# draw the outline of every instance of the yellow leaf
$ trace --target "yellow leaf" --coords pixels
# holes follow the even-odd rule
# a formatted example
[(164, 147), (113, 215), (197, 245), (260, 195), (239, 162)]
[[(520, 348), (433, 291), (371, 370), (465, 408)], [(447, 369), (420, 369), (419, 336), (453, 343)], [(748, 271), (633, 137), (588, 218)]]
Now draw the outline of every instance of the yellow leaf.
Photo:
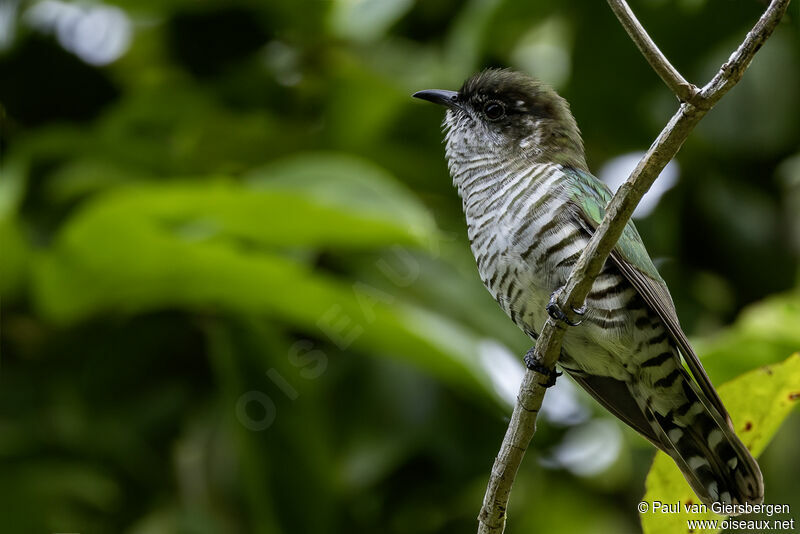
[[(800, 352), (780, 363), (760, 368), (742, 375), (722, 385), (718, 390), (729, 412), (738, 435), (756, 457), (763, 451), (784, 420), (800, 400)], [(644, 534), (673, 534), (699, 532), (713, 534), (721, 531), (725, 517), (714, 513), (709, 509), (702, 512), (703, 507), (686, 482), (680, 471), (670, 457), (658, 451), (646, 482), (646, 493), (639, 511)], [(688, 522), (695, 520), (718, 520), (718, 528), (692, 527)]]

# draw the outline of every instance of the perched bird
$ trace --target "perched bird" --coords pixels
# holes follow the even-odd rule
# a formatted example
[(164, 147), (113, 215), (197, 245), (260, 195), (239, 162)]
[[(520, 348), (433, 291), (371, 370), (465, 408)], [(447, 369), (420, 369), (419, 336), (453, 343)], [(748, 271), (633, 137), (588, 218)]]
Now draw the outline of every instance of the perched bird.
[[(566, 101), (547, 86), (517, 71), (489, 69), (469, 78), (458, 91), (426, 90), (412, 96), (445, 106), (446, 156), (451, 176), (463, 203), (471, 246), (482, 282), (515, 324), (534, 340), (548, 315), (567, 320), (551, 297), (564, 283), (603, 216), (612, 193), (587, 168), (581, 134)], [(763, 479), (757, 463), (735, 433), (726, 410), (680, 326), (668, 288), (654, 266), (633, 223), (629, 222), (587, 297), (580, 321), (566, 332), (558, 365), (608, 410), (673, 458), (696, 495), (705, 503), (754, 504), (763, 501)], [(682, 355), (694, 379), (683, 368)]]

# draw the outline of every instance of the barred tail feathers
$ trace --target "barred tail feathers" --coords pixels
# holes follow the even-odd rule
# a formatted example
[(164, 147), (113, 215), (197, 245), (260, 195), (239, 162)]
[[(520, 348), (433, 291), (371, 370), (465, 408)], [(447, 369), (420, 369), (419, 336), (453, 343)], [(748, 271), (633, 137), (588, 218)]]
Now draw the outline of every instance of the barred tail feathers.
[(747, 503), (754, 504), (762, 502), (764, 490), (762, 474), (756, 461), (735, 433), (725, 416), (704, 399), (683, 368), (677, 366), (669, 376), (677, 377), (672, 385), (683, 390), (682, 403), (667, 410), (652, 406), (652, 397), (646, 399), (643, 408), (645, 415), (661, 442), (661, 448), (673, 458), (696, 495), (707, 505), (717, 502), (736, 504)]

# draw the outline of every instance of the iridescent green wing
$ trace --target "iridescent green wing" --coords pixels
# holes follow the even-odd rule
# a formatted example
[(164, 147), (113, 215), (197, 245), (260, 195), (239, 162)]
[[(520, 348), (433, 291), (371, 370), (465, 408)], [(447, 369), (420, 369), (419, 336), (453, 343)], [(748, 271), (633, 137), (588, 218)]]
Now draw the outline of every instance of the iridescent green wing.
[[(590, 224), (588, 231), (593, 234), (595, 229), (601, 222), (605, 214), (605, 209), (612, 196), (611, 191), (604, 183), (585, 171), (573, 170), (569, 174), (574, 180), (575, 187), (572, 201), (579, 210), (581, 222)], [(633, 223), (629, 220), (625, 227), (621, 236), (614, 248), (614, 252), (636, 269), (645, 274), (664, 288), (665, 294), (670, 306), (672, 306), (671, 298), (666, 290), (666, 285), (654, 265)]]
[[(683, 356), (689, 369), (705, 396), (724, 417), (729, 420), (727, 412), (703, 367), (681, 328), (674, 305), (666, 284), (653, 264), (638, 232), (632, 222), (628, 221), (620, 238), (611, 253), (609, 258), (617, 267), (643, 298), (648, 306), (658, 314)], [(575, 169), (566, 172), (572, 180), (571, 184), (573, 193), (570, 205), (577, 219), (589, 234), (593, 234), (605, 214), (605, 208), (613, 195), (605, 184), (587, 172)]]

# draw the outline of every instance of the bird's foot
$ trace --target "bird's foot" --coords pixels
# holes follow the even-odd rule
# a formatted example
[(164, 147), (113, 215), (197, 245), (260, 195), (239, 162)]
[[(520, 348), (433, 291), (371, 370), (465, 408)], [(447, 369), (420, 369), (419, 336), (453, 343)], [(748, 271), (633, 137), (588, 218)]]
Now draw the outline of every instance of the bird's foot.
[(532, 348), (530, 348), (524, 357), (525, 366), (529, 369), (535, 371), (548, 377), (548, 380), (544, 383), (540, 383), (541, 386), (547, 388), (551, 387), (556, 384), (556, 379), (564, 373), (548, 368), (540, 363), (535, 351), (535, 347)]
[[(582, 319), (575, 322), (571, 321), (561, 309), (558, 304), (558, 296), (563, 288), (557, 288), (551, 295), (548, 303), (546, 307), (546, 310), (550, 316), (555, 320), (559, 320), (570, 326), (577, 326), (582, 323)], [(585, 305), (584, 305), (577, 309), (573, 308), (573, 312), (581, 317), (586, 313), (587, 309)]]

